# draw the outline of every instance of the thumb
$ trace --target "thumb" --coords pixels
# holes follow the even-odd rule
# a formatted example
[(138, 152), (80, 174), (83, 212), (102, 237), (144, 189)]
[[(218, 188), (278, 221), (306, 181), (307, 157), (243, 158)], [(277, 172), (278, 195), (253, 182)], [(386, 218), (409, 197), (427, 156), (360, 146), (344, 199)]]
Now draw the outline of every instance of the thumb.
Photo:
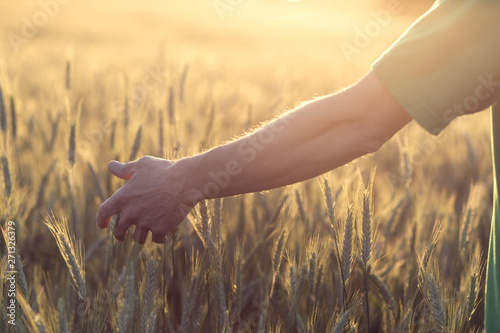
[(136, 162), (123, 163), (117, 162), (119, 161), (112, 160), (108, 165), (108, 170), (116, 176), (122, 179), (128, 179), (132, 177), (136, 170), (135, 171), (136, 166)]

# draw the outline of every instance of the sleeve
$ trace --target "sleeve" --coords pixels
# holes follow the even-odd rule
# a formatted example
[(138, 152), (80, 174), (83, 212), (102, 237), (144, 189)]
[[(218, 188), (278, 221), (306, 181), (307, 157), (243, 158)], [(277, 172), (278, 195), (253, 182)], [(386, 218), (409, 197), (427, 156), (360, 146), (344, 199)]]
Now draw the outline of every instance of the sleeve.
[(487, 101), (500, 92), (500, 1), (488, 0), (445, 0), (437, 3), (411, 26), (372, 66), (375, 74), (411, 116), (423, 127), (432, 134), (437, 134), (456, 117), (476, 110), (481, 102)]

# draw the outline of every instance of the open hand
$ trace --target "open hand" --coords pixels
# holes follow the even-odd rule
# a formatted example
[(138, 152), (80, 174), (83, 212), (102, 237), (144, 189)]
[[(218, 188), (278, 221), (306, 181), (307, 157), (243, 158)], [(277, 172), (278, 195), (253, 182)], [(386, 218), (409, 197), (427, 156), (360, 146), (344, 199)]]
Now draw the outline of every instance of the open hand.
[(197, 201), (189, 197), (188, 190), (185, 185), (187, 179), (185, 169), (177, 167), (178, 163), (149, 156), (145, 156), (136, 161), (127, 163), (112, 161), (108, 164), (109, 171), (119, 178), (129, 180), (124, 186), (119, 189), (99, 207), (96, 218), (97, 225), (105, 229), (114, 214), (120, 214), (113, 232), (115, 237), (119, 242), (124, 240), (130, 226), (135, 225), (133, 237), (138, 243), (143, 244), (147, 237), (148, 231), (152, 231), (152, 241), (158, 243), (164, 243), (169, 232), (173, 231), (177, 225), (181, 223)]

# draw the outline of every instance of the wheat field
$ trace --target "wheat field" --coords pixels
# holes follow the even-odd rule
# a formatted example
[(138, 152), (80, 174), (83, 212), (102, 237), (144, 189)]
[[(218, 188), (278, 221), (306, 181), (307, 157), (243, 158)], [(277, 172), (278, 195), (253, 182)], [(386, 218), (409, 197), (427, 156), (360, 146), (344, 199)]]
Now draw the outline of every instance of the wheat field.
[[(139, 4), (132, 1), (41, 1), (52, 4), (47, 10), (35, 1), (25, 0), (0, 4), (0, 144), (1, 160), (0, 189), (1, 261), (0, 332), (479, 332), (483, 331), (484, 279), (492, 205), (492, 178), (488, 112), (456, 120), (438, 137), (431, 136), (412, 122), (377, 152), (314, 179), (275, 190), (201, 202), (162, 246), (149, 241), (139, 246), (129, 235), (124, 242), (116, 242), (110, 228), (101, 231), (94, 222), (98, 206), (125, 183), (107, 172), (108, 160), (131, 161), (146, 155), (175, 159), (195, 154), (256, 128), (259, 124), (306, 101), (352, 84), (426, 6), (400, 1), (405, 11), (392, 17), (359, 53), (347, 59), (338, 48), (342, 41), (352, 43), (355, 29), (374, 19), (370, 13), (387, 8), (384, 1), (360, 10), (358, 1), (350, 7), (339, 2), (221, 1), (232, 8), (221, 16), (210, 1), (182, 2), (149, 0)], [(16, 284), (9, 282), (15, 270)]]

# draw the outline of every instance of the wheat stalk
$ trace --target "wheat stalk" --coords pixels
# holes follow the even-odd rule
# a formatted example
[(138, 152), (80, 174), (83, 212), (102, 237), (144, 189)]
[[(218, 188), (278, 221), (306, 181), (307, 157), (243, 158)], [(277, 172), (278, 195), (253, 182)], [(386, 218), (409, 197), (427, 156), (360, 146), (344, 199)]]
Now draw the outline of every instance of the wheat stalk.
[(115, 119), (114, 118), (111, 124), (111, 130), (110, 137), (109, 141), (110, 149), (113, 150), (115, 145), (115, 136), (116, 134), (117, 120)]
[(157, 287), (157, 277), (156, 262), (153, 257), (148, 257), (146, 264), (146, 277), (141, 284), (141, 290), (140, 294), (142, 295), (141, 304), (141, 308), (140, 323), (141, 331), (147, 331), (148, 327), (148, 322), (153, 308), (155, 303), (155, 299)]
[(129, 159), (131, 161), (135, 160), (137, 156), (141, 144), (142, 130), (142, 125), (140, 125), (136, 133), (135, 139), (134, 140), (133, 145)]
[(399, 324), (396, 328), (396, 333), (405, 333), (409, 332), (408, 327), (412, 318), (413, 313), (412, 311), (408, 311), (405, 315), (403, 319), (401, 320)]
[(73, 225), (73, 231), (75, 234), (76, 239), (81, 239), (80, 227), (78, 223), (78, 216), (76, 206), (75, 190), (74, 186), (73, 173), (73, 168), (75, 163), (76, 147), (76, 136), (77, 128), (82, 110), (83, 100), (80, 100), (77, 108), (76, 115), (72, 116), (71, 108), (68, 99), (67, 101), (68, 117), (70, 117), (70, 131), (68, 153), (68, 162), (70, 167), (69, 174), (69, 185), (71, 201), (72, 201), (71, 209)]
[(196, 289), (195, 299), (194, 301), (192, 318), (192, 322), (194, 327), (199, 326), (202, 308), (204, 306), (203, 302), (203, 298), (204, 296), (207, 292), (208, 284), (204, 278), (206, 275), (205, 269), (201, 269), (200, 272), (200, 277), (198, 285)]
[(53, 161), (43, 176), (38, 189), (36, 200), (36, 208), (40, 209), (43, 203), (44, 198), (44, 194), (47, 184), (50, 173), (54, 166), (55, 162)]
[(226, 305), (225, 302), (225, 298), (224, 285), (222, 275), (220, 271), (219, 271), (215, 273), (217, 297), (219, 304), (219, 319), (220, 327), (222, 332), (226, 332), (228, 328), (229, 322)]
[(363, 193), (363, 208), (362, 212), (363, 216), (362, 223), (362, 258), (364, 266), (367, 267), (369, 261), (371, 257), (372, 243), (371, 227), (372, 225), (372, 216), (371, 205), (370, 192), (366, 189)]
[(316, 253), (312, 252), (309, 260), (309, 264), (308, 283), (308, 290), (309, 294), (313, 297), (314, 295), (313, 293), (315, 289), (315, 284), (316, 264)]
[(157, 311), (152, 311), (147, 321), (147, 327), (145, 331), (143, 332), (148, 333), (152, 333), (156, 332), (156, 327)]
[(382, 318), (383, 324), (383, 328), (385, 332), (395, 332), (395, 322), (393, 319), (392, 311), (388, 308), (386, 306), (383, 311)]
[(297, 189), (295, 192), (295, 196), (296, 202), (298, 207), (299, 215), (303, 223), (307, 225), (307, 219), (303, 203), (302, 199)]
[(11, 120), (11, 134), (14, 141), (16, 138), (17, 130), (16, 111), (15, 101), (13, 96), (11, 94), (10, 96), (10, 100)]
[(427, 283), (428, 293), (427, 295), (431, 311), (434, 317), (440, 325), (443, 330), (446, 325), (446, 317), (438, 287), (434, 277), (432, 274), (428, 274), (426, 279)]
[(180, 80), (180, 82), (179, 87), (180, 85), (179, 94), (179, 99), (182, 103), (184, 99), (185, 84), (189, 69), (189, 64), (186, 64), (183, 69)]
[(76, 123), (72, 123), (70, 126), (69, 146), (68, 151), (68, 162), (71, 168), (72, 167), (73, 167), (75, 163), (76, 143)]
[(68, 225), (66, 220), (63, 216), (58, 218), (53, 214), (47, 214), (43, 220), (44, 224), (48, 227), (55, 239), (61, 254), (69, 270), (72, 280), (74, 286), (80, 299), (86, 303), (86, 293), (85, 276), (84, 263), (80, 246), (75, 245), (75, 241), (69, 234)]
[(289, 230), (286, 226), (281, 232), (277, 241), (273, 257), (272, 258), (272, 266), (274, 275), (277, 275), (279, 271), (279, 267), (280, 267), (283, 256), (285, 243), (286, 243), (289, 234)]
[(386, 283), (382, 281), (382, 279), (376, 274), (371, 273), (372, 274), (369, 275), (370, 281), (376, 288), (376, 289), (385, 301), (391, 311), (395, 311), (396, 309), (396, 303), (393, 295)]
[(209, 218), (207, 205), (205, 200), (201, 201), (200, 200), (199, 207), (201, 218), (201, 232), (203, 239), (204, 242), (206, 243), (208, 242), (210, 226), (210, 222)]
[(437, 243), (442, 236), (444, 232), (444, 230), (441, 221), (438, 221), (434, 226), (431, 234), (431, 238), (427, 245), (421, 262), (420, 269), (418, 275), (419, 279), (421, 279), (423, 273), (427, 268), (427, 266), (430, 260), (430, 257)]
[(56, 117), (54, 121), (51, 120), (51, 139), (48, 147), (47, 148), (48, 151), (53, 151), (54, 146), (57, 138), (58, 130), (60, 121), (62, 117), (62, 112), (58, 112)]
[(289, 290), (290, 296), (289, 294), (290, 303), (289, 307), (288, 316), (289, 324), (293, 327), (295, 327), (297, 313), (298, 297), (298, 289), (297, 276), (295, 270), (295, 265), (291, 263), (289, 270), (290, 286)]
[(21, 291), (24, 296), (28, 295), (28, 286), (25, 274), (22, 265), (22, 263), (19, 252), (19, 247), (16, 238), (9, 238), (8, 233), (5, 229), (5, 227), (1, 227), (1, 232), (6, 245), (10, 242), (14, 242), (16, 246), (14, 250), (15, 269), (17, 273), (17, 277), (16, 279), (20, 287)]
[[(341, 227), (340, 226), (340, 221), (336, 223), (335, 216), (335, 205), (333, 201), (333, 196), (330, 184), (325, 177), (323, 184), (323, 191), (327, 206), (327, 211), (334, 234), (333, 235), (333, 239), (335, 254), (337, 262), (338, 269), (340, 273), (340, 278), (342, 286), (342, 293), (341, 298), (344, 309), (346, 307), (347, 298), (346, 279), (343, 272), (342, 266), (341, 254), (339, 250), (340, 236), (339, 237)], [(346, 246), (346, 250), (348, 249)]]
[(461, 252), (465, 252), (470, 241), (470, 234), (472, 217), (474, 212), (473, 208), (469, 206), (466, 211), (465, 218), (462, 225), (462, 229), (460, 233), (460, 242), (459, 240), (460, 248)]
[(103, 189), (101, 182), (90, 161), (88, 161), (87, 164), (87, 166), (90, 172), (94, 183), (94, 187), (97, 189), (97, 193), (101, 202), (104, 202), (106, 200), (106, 196)]
[[(112, 295), (110, 291), (106, 288), (102, 288), (96, 293), (94, 300), (94, 305), (92, 313), (90, 317), (91, 322), (90, 325), (92, 332), (104, 332), (107, 324), (109, 324), (111, 312), (116, 310), (115, 306), (111, 304), (112, 300)], [(113, 316), (113, 321), (115, 318)]]
[(5, 139), (6, 137), (7, 121), (5, 104), (4, 100), (2, 87), (0, 82), (0, 129), (1, 129), (4, 136)]
[(34, 320), (38, 333), (46, 333), (47, 331), (45, 324), (41, 315), (40, 314), (36, 314), (34, 318)]
[(297, 328), (299, 333), (307, 333), (307, 329), (301, 316), (297, 312), (296, 317)]
[(163, 112), (160, 108), (158, 111), (158, 118), (159, 116), (158, 123), (158, 135), (159, 151), (159, 155), (160, 157), (164, 155), (164, 125)]
[(168, 114), (169, 123), (171, 126), (175, 126), (176, 124), (175, 104), (175, 100), (174, 87), (170, 85), (168, 96), (167, 108)]
[(183, 312), (181, 326), (181, 332), (187, 332), (191, 330), (192, 324), (191, 320), (192, 318), (196, 298), (201, 277), (197, 275), (194, 271), (193, 273), (187, 295), (186, 303), (185, 301)]
[(327, 210), (330, 221), (331, 224), (335, 231), (335, 210), (334, 212), (335, 205), (334, 205), (332, 192), (330, 184), (326, 178), (324, 180), (324, 193), (327, 206)]
[(7, 198), (9, 198), (12, 192), (12, 181), (9, 167), (9, 163), (7, 158), (5, 154), (1, 156), (1, 162), (3, 171), (4, 183), (4, 190)]
[(134, 300), (136, 292), (135, 289), (135, 264), (133, 260), (129, 264), (127, 271), (127, 278), (125, 287), (124, 294), (121, 300), (121, 306), (118, 318), (118, 332), (127, 332), (129, 331), (128, 327), (132, 318), (131, 317), (134, 311)]
[(345, 331), (345, 328), (350, 316), (352, 312), (352, 307), (351, 309), (347, 309), (338, 320), (335, 326), (332, 330), (331, 333), (341, 333)]
[[(176, 270), (177, 266), (175, 258), (175, 247), (178, 239), (178, 235), (179, 227), (176, 227), (171, 233), (172, 241), (171, 248), (172, 270), (172, 288), (173, 290), (177, 290), (177, 272)], [(176, 333), (177, 331), (177, 325), (178, 311), (177, 307), (174, 307), (173, 311), (174, 319), (174, 332)]]
[(62, 297), (61, 296), (58, 300), (58, 313), (59, 327), (60, 333), (65, 333), (68, 331), (67, 326), (67, 322), (66, 318), (65, 307), (64, 302)]
[(320, 266), (319, 264), (318, 272), (316, 278), (314, 295), (319, 295), (320, 293), (320, 288), (322, 287), (321, 282), (322, 284), (323, 273), (325, 266), (320, 260)]
[(221, 244), (221, 235), (222, 213), (222, 207), (223, 205), (222, 198), (216, 198), (214, 201), (213, 222), (212, 226), (214, 237), (217, 247), (220, 252)]
[(348, 208), (344, 231), (344, 235), (342, 252), (341, 263), (342, 274), (345, 281), (349, 279), (351, 273), (352, 251), (353, 226), (354, 222), (353, 220), (354, 210), (354, 206), (350, 205)]
[(68, 92), (71, 90), (71, 60), (69, 59), (68, 58), (66, 62), (65, 79), (65, 87)]
[(371, 327), (369, 305), (369, 299), (368, 295), (369, 289), (368, 283), (369, 267), (369, 262), (371, 257), (372, 245), (372, 210), (371, 191), (373, 182), (374, 172), (372, 171), (370, 183), (369, 188), (363, 191), (362, 230), (362, 259), (364, 271), (363, 273), (365, 293), (365, 301), (367, 324), (368, 332), (371, 333)]
[(235, 273), (233, 289), (234, 296), (233, 299), (233, 303), (231, 311), (232, 317), (231, 321), (234, 323), (234, 330), (237, 331), (238, 321), (241, 312), (242, 306), (242, 253), (241, 255), (242, 249), (237, 244), (235, 254)]
[(215, 120), (216, 108), (215, 104), (211, 104), (210, 111), (208, 121), (206, 126), (204, 138), (201, 143), (201, 147), (204, 148), (206, 147), (210, 138), (210, 136), (213, 130)]
[(471, 318), (475, 311), (478, 305), (479, 301), (479, 291), (481, 276), (484, 271), (484, 264), (481, 260), (480, 252), (476, 250), (473, 255), (470, 277), (466, 302), (466, 313), (465, 318), (470, 322)]
[[(124, 102), (123, 109), (123, 123), (125, 139), (127, 140), (128, 136), (128, 131), (130, 116), (129, 103), (129, 99), (128, 95), (125, 94), (123, 98), (123, 104)], [(127, 143), (127, 141), (124, 142)]]

